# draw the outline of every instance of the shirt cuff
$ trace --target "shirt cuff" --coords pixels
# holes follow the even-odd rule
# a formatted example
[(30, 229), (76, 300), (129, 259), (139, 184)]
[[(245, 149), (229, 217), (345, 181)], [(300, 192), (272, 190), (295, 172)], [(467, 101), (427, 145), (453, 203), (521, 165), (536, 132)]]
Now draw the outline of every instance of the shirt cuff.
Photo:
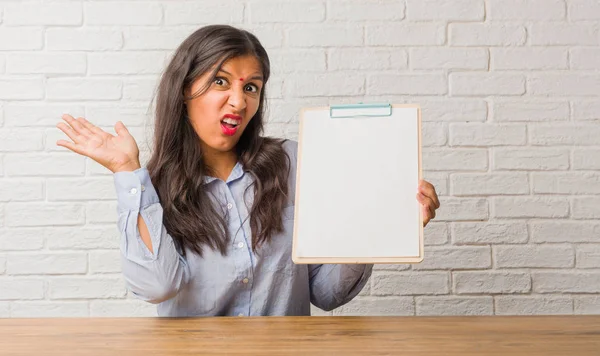
[(118, 210), (125, 210), (138, 211), (148, 206), (159, 202), (158, 196), (152, 184), (147, 168), (143, 167), (132, 172), (130, 171), (125, 171), (114, 173), (114, 182), (117, 196)]

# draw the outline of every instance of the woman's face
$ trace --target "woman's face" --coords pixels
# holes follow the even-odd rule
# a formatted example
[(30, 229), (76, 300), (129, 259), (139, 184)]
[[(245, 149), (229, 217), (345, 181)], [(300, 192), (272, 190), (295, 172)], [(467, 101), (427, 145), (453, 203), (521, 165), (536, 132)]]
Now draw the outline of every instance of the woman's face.
[[(212, 151), (225, 152), (233, 150), (248, 124), (257, 111), (259, 106), (260, 94), (263, 88), (262, 70), (259, 61), (253, 56), (242, 56), (229, 59), (221, 67), (215, 79), (206, 92), (196, 98), (186, 101), (187, 112), (191, 123), (201, 142), (203, 151)], [(208, 72), (194, 81), (185, 93), (188, 98), (205, 85), (212, 73)]]

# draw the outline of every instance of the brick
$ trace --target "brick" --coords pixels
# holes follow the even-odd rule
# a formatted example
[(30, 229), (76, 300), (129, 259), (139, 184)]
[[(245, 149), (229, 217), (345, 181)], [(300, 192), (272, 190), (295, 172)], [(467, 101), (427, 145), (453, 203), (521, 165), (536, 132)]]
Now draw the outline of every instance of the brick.
[(353, 46), (361, 46), (363, 43), (363, 31), (362, 27), (346, 25), (317, 25), (308, 24), (304, 25), (293, 25), (286, 29), (288, 43), (296, 47), (309, 47), (313, 48), (334, 46), (338, 47)]
[(35, 129), (0, 129), (0, 152), (24, 152), (39, 151), (43, 150), (43, 132)]
[(463, 174), (452, 174), (450, 182), (451, 190), (452, 195), (457, 196), (490, 195), (498, 195), (529, 194), (529, 186), (528, 175), (525, 173), (509, 173), (479, 174), (465, 173)]
[(5, 178), (0, 185), (0, 202), (21, 202), (43, 200), (44, 198), (43, 183), (43, 179), (30, 179), (22, 180), (24, 179), (14, 180)]
[(338, 308), (333, 311), (333, 315), (340, 316), (387, 316), (391, 315), (404, 316), (411, 316), (415, 314), (415, 309), (413, 297), (357, 297), (349, 303)]
[(5, 123), (7, 127), (27, 127), (28, 129), (32, 126), (40, 126), (55, 127), (58, 122), (63, 121), (61, 118), (62, 114), (68, 113), (75, 117), (84, 116), (84, 105), (66, 103), (62, 104), (32, 103), (26, 104), (12, 104), (4, 106)]
[(569, 169), (569, 158), (570, 154), (568, 149), (552, 148), (538, 148), (528, 147), (526, 148), (500, 148), (492, 150), (493, 158), (493, 170), (500, 170), (565, 170)]
[(449, 229), (447, 223), (440, 222), (430, 221), (427, 225), (424, 230), (424, 244), (427, 246), (438, 245), (442, 245), (446, 244), (449, 240)]
[(450, 2), (439, 0), (407, 0), (407, 19), (411, 21), (424, 21), (437, 20), (460, 21), (484, 21), (484, 2), (479, 0), (457, 0)]
[[(349, 70), (353, 69), (368, 70), (382, 70), (392, 68), (391, 59), (391, 54), (389, 49), (368, 48), (334, 48), (329, 51), (327, 63), (329, 70)], [(397, 68), (402, 67), (406, 68), (408, 64), (408, 55), (402, 50), (405, 58), (401, 58), (396, 54), (396, 60), (401, 60), (401, 63), (394, 63)], [(310, 63), (310, 60), (304, 59), (301, 66), (304, 67), (304, 62)], [(300, 66), (300, 63), (296, 63), (296, 67)]]
[(67, 54), (59, 53), (12, 53), (7, 56), (7, 73), (20, 74), (78, 74), (82, 75), (86, 74), (86, 70), (87, 66), (85, 54), (77, 53), (71, 53)]
[(533, 186), (533, 192), (537, 194), (600, 194), (600, 173), (588, 172), (574, 173), (542, 173), (536, 172), (532, 174)]
[(42, 50), (44, 43), (44, 34), (43, 30), (39, 28), (17, 27), (4, 27), (0, 29), (0, 43), (2, 43), (2, 51), (15, 51), (38, 50)]
[(478, 294), (482, 293), (489, 294), (504, 294), (527, 293), (531, 291), (531, 278), (528, 273), (489, 271), (481, 272), (453, 272), (454, 291), (458, 294)]
[(190, 25), (222, 23), (233, 24), (238, 24), (243, 22), (244, 16), (244, 3), (239, 2), (232, 0), (225, 0), (217, 2), (209, 0), (202, 0), (198, 1), (166, 2), (160, 3), (164, 10), (164, 21), (166, 25)]
[(453, 244), (457, 245), (472, 244), (517, 244), (526, 243), (528, 239), (527, 223), (523, 222), (503, 221), (501, 222), (460, 222), (452, 223), (451, 235)]
[(487, 199), (454, 198), (440, 198), (441, 202), (440, 203), (441, 207), (436, 212), (436, 221), (453, 221), (476, 220), (486, 220), (489, 216)]
[(570, 63), (571, 69), (582, 70), (596, 70), (600, 69), (600, 61), (597, 59), (600, 58), (600, 49), (594, 48), (571, 48), (570, 51)]
[[(491, 66), (493, 70), (542, 70), (565, 69), (569, 68), (568, 53), (567, 49), (557, 48), (491, 48)], [(538, 13), (544, 13), (542, 10)]]
[(586, 74), (582, 74), (570, 72), (569, 74), (530, 74), (527, 83), (528, 93), (532, 95), (553, 96), (596, 96), (600, 89), (600, 75)]
[(493, 101), (492, 108), (492, 115), (493, 121), (504, 122), (510, 122), (523, 121), (527, 122), (548, 121), (568, 121), (570, 113), (569, 104), (567, 101), (559, 101), (553, 100), (549, 101), (535, 100), (519, 101), (498, 99)]
[(487, 2), (487, 20), (497, 21), (512, 20), (550, 21), (557, 20), (561, 20), (565, 19), (566, 13), (564, 0), (492, 0)]
[(321, 75), (320, 81), (315, 82), (314, 77), (298, 74), (289, 76), (286, 80), (287, 85), (287, 95), (294, 97), (307, 97), (331, 95), (344, 96), (359, 95), (363, 95), (365, 90), (365, 78), (360, 75), (349, 76), (344, 73), (330, 73)]
[(123, 85), (120, 80), (114, 79), (87, 78), (85, 79), (63, 78), (49, 78), (47, 82), (47, 99), (52, 100), (117, 100), (121, 98)]
[(286, 49), (268, 51), (271, 64), (271, 72), (282, 74), (302, 72), (322, 72), (326, 70), (326, 53), (324, 49), (308, 50)]
[(477, 73), (450, 73), (449, 78), (450, 96), (476, 96), (499, 95), (521, 95), (525, 93), (525, 76), (518, 74)]
[(412, 270), (448, 270), (471, 269), (486, 269), (491, 267), (491, 252), (488, 246), (482, 246), (478, 247), (426, 247), (424, 252), (427, 257), (421, 263), (413, 265)]
[(84, 3), (84, 9), (86, 25), (121, 25), (130, 26), (153, 25), (160, 25), (162, 21), (162, 13), (161, 4), (149, 2), (145, 3), (139, 3), (126, 1), (120, 2), (112, 2), (100, 3), (96, 2), (90, 3)]
[(432, 121), (447, 122), (453, 122), (457, 121), (462, 122), (482, 122), (487, 120), (487, 104), (484, 100), (472, 99), (463, 99), (447, 98), (449, 99), (437, 100), (431, 100), (427, 99), (419, 100), (422, 112), (421, 119), (424, 122)]
[(119, 250), (108, 250), (106, 251), (91, 251), (89, 254), (89, 271), (91, 274), (106, 273), (122, 273), (121, 258), (121, 254)]
[(327, 12), (328, 16), (328, 20), (341, 21), (397, 21), (405, 18), (405, 4), (401, 2), (385, 0), (371, 3), (351, 2), (329, 2)]
[(372, 280), (372, 295), (380, 296), (395, 295), (436, 295), (449, 293), (449, 277), (448, 273), (432, 272), (411, 272), (389, 273), (378, 273), (373, 273)]
[(411, 66), (412, 69), (432, 69), (436, 70), (443, 69), (471, 69), (475, 70), (480, 69), (488, 70), (488, 50), (481, 48), (412, 48), (409, 53)]
[(445, 44), (446, 36), (445, 26), (440, 24), (418, 23), (412, 23), (410, 24), (395, 24), (382, 26), (378, 25), (366, 25), (366, 44), (373, 46), (435, 46)]
[(123, 80), (123, 90), (122, 101), (130, 102), (135, 101), (140, 101), (146, 103), (152, 99), (159, 84), (158, 78), (137, 78), (133, 79), (127, 79)]
[[(16, 229), (0, 229), (0, 236), (3, 236), (0, 240), (0, 251), (16, 251), (39, 250), (44, 247), (44, 229), (20, 228)], [(0, 212), (0, 218), (2, 217)]]
[(115, 223), (117, 220), (117, 201), (102, 202), (104, 201), (91, 201), (86, 204), (86, 213), (87, 223)]
[(45, 288), (44, 281), (40, 279), (7, 278), (0, 278), (0, 300), (30, 300), (43, 299)]
[(66, 201), (89, 200), (112, 200), (116, 199), (116, 195), (114, 187), (114, 182), (112, 177), (108, 178), (100, 178), (72, 179), (48, 179), (46, 185), (46, 192), (48, 201)]
[(574, 303), (574, 314), (585, 314), (587, 315), (592, 314), (596, 315), (600, 314), (600, 296), (573, 295)]
[[(0, 318), (8, 318), (10, 315), (10, 306), (9, 302), (0, 302)], [(1, 15), (1, 10), (0, 13)]]
[(492, 296), (473, 297), (456, 297), (452, 296), (448, 297), (434, 297), (424, 296), (422, 297), (416, 297), (416, 314), (420, 316), (444, 316), (477, 315), (494, 315), (493, 300)]
[(496, 268), (570, 268), (574, 267), (575, 261), (575, 255), (573, 247), (570, 245), (531, 245), (509, 246), (493, 246), (494, 258)]
[(534, 221), (530, 223), (531, 241), (535, 243), (579, 243), (592, 242), (596, 243), (600, 242), (600, 223), (590, 222), (568, 221)]
[(569, 19), (572, 20), (579, 21), (596, 20), (600, 19), (600, 4), (595, 0), (569, 0), (567, 5), (568, 9)]
[(7, 3), (4, 8), (3, 23), (11, 26), (34, 25), (51, 25), (70, 26), (83, 24), (83, 13), (81, 4), (76, 2), (64, 2), (46, 3), (35, 1), (22, 1), (18, 3)]
[(6, 268), (7, 262), (7, 257), (9, 256), (0, 256), (0, 275), (3, 274), (7, 273), (6, 272), (7, 266)]
[(493, 216), (497, 218), (564, 218), (569, 216), (569, 201), (565, 198), (530, 196), (518, 197), (494, 198), (493, 203)]
[(260, 1), (248, 4), (250, 22), (255, 23), (290, 23), (299, 22), (304, 23), (317, 22), (321, 22), (325, 20), (325, 15), (326, 9), (324, 3), (315, 1), (292, 2), (288, 3), (284, 2), (268, 1)]
[(42, 171), (45, 176), (54, 176), (58, 175), (65, 176), (80, 176), (84, 174), (85, 165), (83, 157), (72, 153), (67, 155), (65, 154), (12, 154), (8, 155), (4, 158), (5, 170), (6, 175), (15, 177), (20, 176), (38, 176)]
[(95, 317), (157, 317), (157, 309), (156, 305), (139, 300), (92, 300), (90, 303), (90, 316)]
[(142, 52), (129, 52), (107, 53), (92, 53), (88, 55), (89, 67), (89, 75), (110, 75), (133, 74), (137, 75), (160, 74), (167, 65), (166, 52), (144, 51)]
[[(411, 265), (409, 264), (375, 264), (373, 268), (374, 271), (406, 271), (411, 269)], [(370, 291), (371, 289), (369, 284), (368, 283), (360, 294), (369, 295), (371, 294)], [(369, 292), (367, 293), (365, 294), (365, 292)]]
[(450, 141), (450, 146), (487, 146), (510, 145), (522, 145), (526, 144), (527, 138), (526, 126), (515, 124), (506, 125), (502, 124), (500, 125), (484, 123), (451, 123), (449, 127)]
[(449, 25), (449, 41), (451, 46), (517, 46), (524, 45), (526, 40), (526, 32), (525, 27), (521, 25), (503, 24), (456, 24), (454, 23)]
[(125, 284), (120, 277), (107, 277), (85, 277), (79, 278), (69, 277), (65, 278), (61, 277), (57, 277), (49, 280), (49, 295), (50, 299), (60, 300), (67, 299), (86, 299), (109, 298), (124, 298), (126, 294)]
[(42, 79), (16, 78), (12, 77), (10, 78), (0, 79), (0, 100), (42, 100), (44, 97), (44, 84)]
[(580, 121), (591, 120), (600, 120), (600, 103), (596, 99), (591, 101), (573, 101), (573, 119), (577, 121), (582, 120)]
[(64, 227), (54, 227), (45, 229), (44, 235), (46, 239), (47, 248), (50, 250), (85, 250), (108, 249), (115, 249), (119, 248), (121, 238), (120, 233), (114, 224), (109, 226), (100, 225), (96, 226), (87, 224), (85, 227), (76, 227), (72, 228)]
[(598, 45), (598, 27), (592, 24), (578, 24), (555, 22), (549, 23), (535, 23), (531, 25), (528, 32), (530, 37), (530, 45), (535, 46), (571, 46), (580, 45), (584, 46), (593, 45)]
[(573, 157), (572, 170), (600, 170), (600, 149), (584, 148), (579, 149), (575, 148), (573, 151)]
[(117, 50), (122, 48), (123, 44), (122, 31), (111, 29), (74, 29), (48, 28), (45, 33), (46, 39), (46, 49), (53, 51), (100, 51)]
[(584, 244), (576, 246), (576, 254), (577, 268), (596, 268), (600, 267), (600, 244)]
[(387, 94), (400, 95), (442, 95), (447, 93), (448, 89), (448, 85), (446, 76), (441, 74), (374, 74), (368, 77), (367, 92), (370, 95), (383, 95)]
[(123, 50), (174, 50), (190, 35), (198, 28), (196, 27), (183, 27), (177, 26), (176, 28), (162, 27), (129, 27), (123, 29)]
[(574, 219), (600, 219), (600, 197), (576, 197), (572, 199), (571, 216)]
[(80, 225), (84, 224), (84, 212), (83, 207), (79, 205), (69, 204), (43, 203), (8, 203), (6, 209), (5, 222), (6, 226), (13, 227), (40, 226)]
[(12, 303), (11, 310), (11, 317), (16, 318), (54, 318), (77, 317), (89, 317), (89, 305), (87, 301), (58, 302), (54, 301), (24, 302), (17, 301)]
[(600, 272), (594, 271), (578, 271), (574, 272), (566, 271), (562, 271), (558, 272), (532, 272), (533, 290), (536, 293), (600, 293)]
[(497, 315), (568, 315), (573, 313), (573, 299), (569, 296), (541, 296), (495, 296), (495, 309)]
[(598, 137), (600, 137), (600, 126), (592, 124), (553, 124), (551, 125), (540, 125), (530, 126), (529, 134), (531, 144), (536, 145), (598, 145)]
[[(7, 273), (13, 275), (27, 275), (32, 274), (36, 275), (71, 274), (85, 274), (87, 271), (87, 254), (83, 253), (39, 253), (16, 254), (9, 255), (7, 266)], [(31, 263), (34, 259), (37, 263)]]
[(488, 164), (488, 157), (487, 150), (481, 149), (454, 149), (450, 150), (442, 149), (423, 149), (422, 154), (423, 168), (432, 171), (452, 171), (456, 170), (461, 171), (482, 171), (487, 170)]
[(448, 143), (447, 125), (443, 123), (424, 122), (421, 126), (421, 143), (422, 147), (435, 147), (444, 146)]
[(114, 126), (117, 121), (122, 121), (127, 127), (140, 126), (144, 126), (153, 119), (151, 109), (148, 105), (138, 104), (134, 104), (116, 105), (112, 102), (110, 105), (102, 104), (92, 104), (86, 106), (85, 118), (96, 126), (108, 126), (114, 131)]

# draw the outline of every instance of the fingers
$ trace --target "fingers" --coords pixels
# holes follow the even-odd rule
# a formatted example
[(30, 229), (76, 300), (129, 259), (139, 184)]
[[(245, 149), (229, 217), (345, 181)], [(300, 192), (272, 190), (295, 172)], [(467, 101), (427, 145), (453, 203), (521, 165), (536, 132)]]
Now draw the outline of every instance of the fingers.
[(63, 140), (59, 140), (55, 143), (59, 146), (64, 147), (74, 152), (79, 154), (83, 154), (83, 153), (79, 147), (75, 144), (74, 143)]
[(79, 136), (81, 140), (82, 137), (87, 138), (88, 138), (93, 135), (92, 134), (90, 130), (86, 128), (81, 120), (81, 118), (75, 119), (71, 116), (67, 114), (66, 114), (61, 117), (72, 127), (72, 128)]
[(78, 118), (78, 119), (81, 123), (87, 129), (91, 132), (95, 134), (102, 135), (100, 136), (111, 135), (109, 134), (98, 127), (94, 125), (82, 117)]
[(424, 180), (420, 180), (419, 182), (418, 191), (431, 199), (436, 209), (440, 207), (440, 203), (434, 186), (430, 183)]
[(421, 205), (422, 212), (423, 218), (423, 226), (426, 226), (428, 222), (436, 216), (436, 211), (435, 213), (436, 208), (434, 203), (432, 199), (425, 195), (421, 193), (417, 193), (417, 199)]

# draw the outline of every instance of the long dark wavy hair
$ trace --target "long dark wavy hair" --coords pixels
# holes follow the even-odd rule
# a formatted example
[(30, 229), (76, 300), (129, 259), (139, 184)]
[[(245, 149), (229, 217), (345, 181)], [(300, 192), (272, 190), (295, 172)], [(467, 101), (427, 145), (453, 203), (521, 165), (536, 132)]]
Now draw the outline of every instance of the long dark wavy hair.
[[(157, 90), (155, 115), (153, 148), (147, 166), (153, 186), (157, 191), (163, 211), (163, 224), (184, 256), (186, 248), (202, 256), (203, 248), (207, 246), (224, 254), (230, 241), (226, 221), (226, 211), (214, 204), (204, 183), (205, 176), (210, 173), (210, 168), (205, 164), (199, 138), (189, 120), (184, 102), (184, 92), (196, 79), (215, 67), (205, 87), (193, 97), (203, 94), (214, 80), (219, 69), (227, 59), (247, 55), (255, 56), (261, 65), (265, 88), (270, 75), (270, 63), (266, 51), (254, 35), (244, 30), (225, 25), (210, 25), (197, 30), (181, 43), (161, 77)], [(290, 160), (282, 146), (283, 140), (261, 136), (263, 132), (265, 101), (265, 90), (261, 90), (258, 110), (247, 126), (236, 146), (236, 152), (245, 172), (250, 173), (253, 180), (254, 194), (249, 212), (253, 248), (255, 252), (264, 243), (270, 241), (273, 235), (283, 230), (282, 210), (288, 198), (288, 179)]]

